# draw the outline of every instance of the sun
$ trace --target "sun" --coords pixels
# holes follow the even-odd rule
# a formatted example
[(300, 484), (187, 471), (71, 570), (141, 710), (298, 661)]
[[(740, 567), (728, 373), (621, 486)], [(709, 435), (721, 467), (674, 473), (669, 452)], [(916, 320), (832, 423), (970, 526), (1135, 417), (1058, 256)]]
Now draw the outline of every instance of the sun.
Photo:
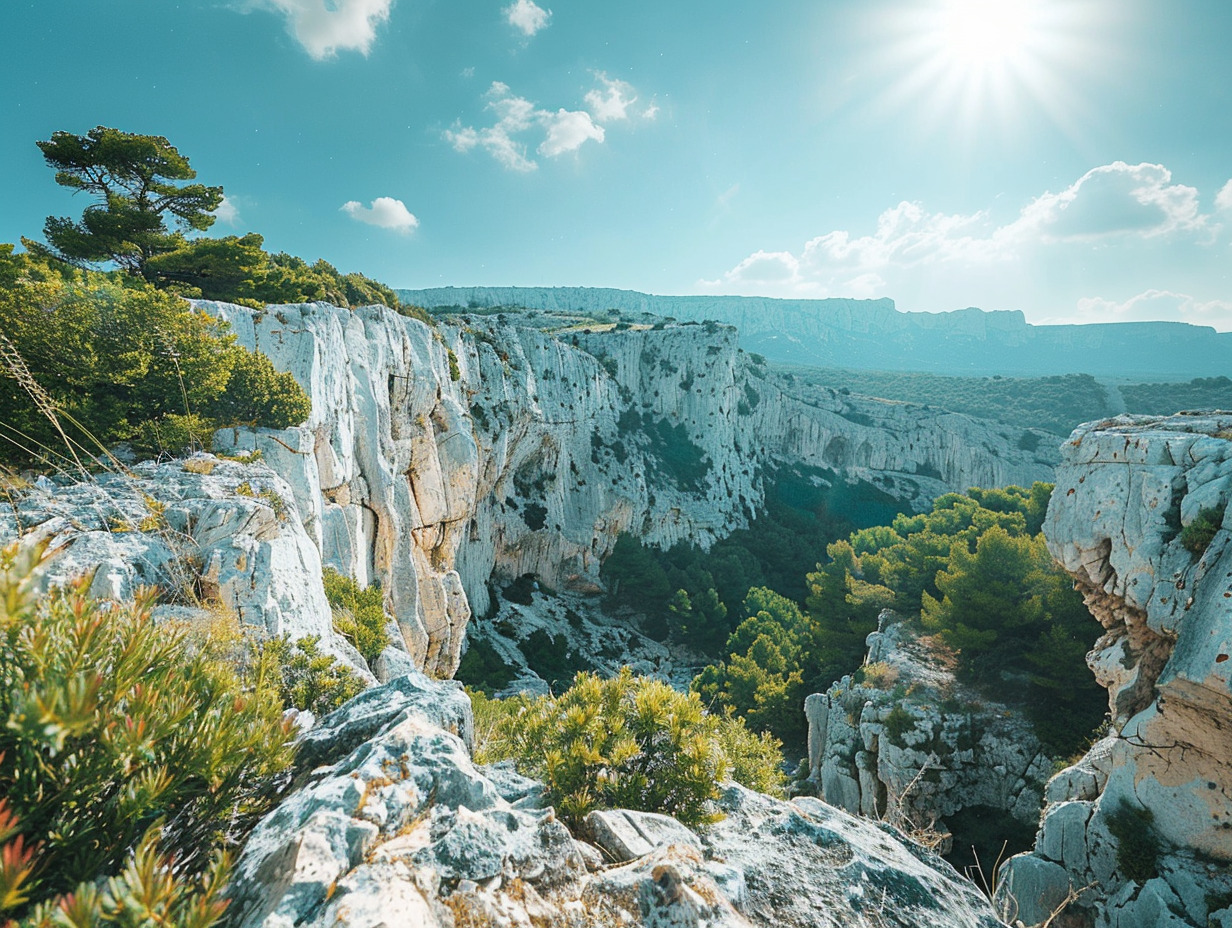
[(907, 113), (912, 127), (923, 133), (944, 133), (961, 143), (996, 133), (1002, 139), (1018, 138), (1039, 114), (1071, 138), (1084, 136), (1090, 112), (1074, 81), (1076, 74), (1089, 73), (1105, 56), (1095, 39), (1099, 34), (1100, 0), (884, 0), (870, 16), (870, 34), (876, 43), (872, 66), (887, 78), (874, 103), (873, 113), (899, 119)]
[(951, 66), (970, 71), (977, 71), (1019, 65), (1030, 52), (1037, 38), (1039, 2), (1031, 0), (947, 0), (940, 9), (936, 31), (941, 54), (948, 58)]

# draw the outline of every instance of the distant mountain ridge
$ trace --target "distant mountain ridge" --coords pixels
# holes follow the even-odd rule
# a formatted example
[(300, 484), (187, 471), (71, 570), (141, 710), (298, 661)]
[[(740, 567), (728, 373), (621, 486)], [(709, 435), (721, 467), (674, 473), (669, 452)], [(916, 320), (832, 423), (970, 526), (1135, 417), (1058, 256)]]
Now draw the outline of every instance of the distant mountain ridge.
[(1232, 375), (1232, 333), (1217, 333), (1213, 328), (1177, 322), (1128, 322), (1075, 325), (1033, 325), (1017, 310), (986, 311), (974, 308), (938, 313), (901, 312), (891, 299), (783, 299), (731, 296), (662, 296), (617, 289), (569, 287), (448, 287), (397, 291), (400, 299), (431, 309), (453, 306), (480, 309), (504, 306), (553, 311), (648, 313), (689, 321), (713, 320), (738, 327), (741, 347), (778, 362), (874, 370), (908, 370), (979, 375), (1041, 376), (1077, 372), (1106, 377), (1130, 376), (1143, 379), (1187, 379), (1199, 376)]

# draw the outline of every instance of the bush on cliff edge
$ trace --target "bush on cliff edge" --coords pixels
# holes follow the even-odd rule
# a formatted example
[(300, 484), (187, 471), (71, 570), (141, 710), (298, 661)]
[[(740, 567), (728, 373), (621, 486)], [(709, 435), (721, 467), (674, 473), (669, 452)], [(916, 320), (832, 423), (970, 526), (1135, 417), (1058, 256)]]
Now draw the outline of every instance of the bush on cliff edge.
[(10, 547), (0, 554), (0, 791), (5, 807), (0, 824), (0, 921), (31, 915), (32, 924), (163, 924), (204, 928), (220, 917), (226, 851), (238, 845), (256, 819), (269, 808), (292, 753), (292, 733), (275, 693), (259, 678), (246, 683), (205, 648), (193, 647), (179, 631), (153, 623), (148, 597), (129, 604), (104, 604), (87, 596), (87, 582), (37, 596), (32, 578), (39, 554)]

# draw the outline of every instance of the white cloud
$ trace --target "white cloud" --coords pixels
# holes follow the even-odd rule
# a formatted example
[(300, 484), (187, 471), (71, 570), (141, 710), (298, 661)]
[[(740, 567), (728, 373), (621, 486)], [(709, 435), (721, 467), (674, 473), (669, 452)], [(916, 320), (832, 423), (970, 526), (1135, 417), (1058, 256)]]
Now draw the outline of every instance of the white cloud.
[(366, 56), (375, 37), (377, 26), (388, 19), (393, 0), (255, 0), (259, 5), (278, 11), (286, 18), (288, 29), (313, 59), (321, 60), (333, 57), (340, 51), (358, 51)]
[(1145, 163), (1132, 165), (1119, 161), (1090, 170), (1071, 186), (1057, 194), (1045, 193), (1024, 209), (1019, 219), (1008, 229), (1025, 237), (1036, 235), (1045, 241), (1073, 242), (1093, 240), (1118, 235), (1158, 236), (1178, 230), (1193, 230), (1205, 227), (1206, 217), (1201, 215), (1196, 188), (1171, 183), (1171, 172), (1162, 165)]
[[(1063, 247), (1071, 258), (1084, 246), (1104, 247), (1164, 240), (1209, 241), (1215, 226), (1200, 209), (1197, 189), (1172, 182), (1171, 174), (1163, 165), (1114, 163), (1093, 169), (1059, 193), (1046, 192), (1021, 209), (1017, 217), (998, 226), (986, 210), (970, 214), (929, 213), (920, 203), (904, 201), (880, 214), (872, 234), (858, 235), (840, 228), (814, 237), (797, 252), (758, 250), (726, 272), (720, 282), (705, 282), (707, 289), (769, 292), (790, 295), (881, 296), (893, 282), (937, 280), (937, 275), (968, 280), (1001, 277), (1008, 267), (1028, 275), (1048, 250)], [(1232, 208), (1232, 180), (1216, 198), (1219, 205)], [(1186, 312), (1197, 312), (1195, 302)]]
[(595, 72), (595, 77), (600, 86), (588, 92), (584, 99), (594, 119), (600, 123), (628, 119), (628, 110), (638, 100), (632, 85), (619, 79), (609, 79), (604, 72)]
[(411, 232), (419, 226), (419, 221), (406, 207), (402, 201), (389, 197), (378, 197), (371, 202), (370, 207), (364, 207), (359, 201), (348, 201), (340, 209), (360, 222), (406, 234)]
[(235, 226), (239, 221), (239, 212), (234, 200), (224, 196), (219, 206), (213, 213), (217, 221), (229, 226)]
[(481, 146), (499, 163), (508, 169), (520, 172), (537, 170), (538, 164), (526, 155), (527, 145), (515, 139), (517, 135), (536, 129), (544, 131), (544, 137), (537, 149), (539, 154), (553, 158), (578, 149), (589, 139), (601, 143), (605, 140), (604, 128), (595, 124), (588, 112), (560, 109), (555, 112), (539, 109), (527, 99), (514, 95), (506, 83), (494, 82), (487, 91), (485, 108), (496, 115), (495, 124), (486, 128), (464, 127), (459, 123), (444, 132), (444, 138), (458, 151), (464, 153)]
[(1222, 211), (1228, 212), (1232, 212), (1232, 180), (1229, 180), (1220, 190), (1215, 199), (1216, 208)]
[(1097, 297), (1079, 299), (1077, 305), (1078, 319), (1069, 321), (1094, 322), (1117, 322), (1162, 320), (1214, 326), (1222, 332), (1232, 328), (1232, 301), (1220, 300), (1203, 301), (1187, 294), (1163, 290), (1150, 289), (1121, 302)]
[(528, 37), (532, 36), (548, 26), (552, 11), (544, 10), (531, 0), (515, 0), (517, 1), (502, 10), (507, 22)]
[(606, 139), (603, 127), (595, 125), (588, 113), (584, 111), (568, 111), (562, 108), (555, 114), (544, 114), (541, 119), (547, 130), (547, 136), (537, 150), (546, 157), (556, 157), (564, 153), (576, 150), (589, 139), (601, 143)]
[(648, 120), (654, 120), (657, 116), (660, 110), (657, 104), (652, 103), (642, 112), (642, 118)]

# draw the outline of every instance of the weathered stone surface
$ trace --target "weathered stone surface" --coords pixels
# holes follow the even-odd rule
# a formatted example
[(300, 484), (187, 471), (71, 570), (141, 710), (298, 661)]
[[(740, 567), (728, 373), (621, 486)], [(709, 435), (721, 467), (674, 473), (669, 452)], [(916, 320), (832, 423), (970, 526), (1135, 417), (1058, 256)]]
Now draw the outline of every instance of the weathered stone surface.
[(673, 844), (681, 844), (698, 847), (698, 840), (695, 834), (672, 817), (654, 813), (620, 810), (607, 811), (599, 810), (587, 815), (583, 823), (584, 831), (596, 845), (606, 852), (613, 862), (626, 862), (650, 853), (656, 849)]
[[(549, 809), (533, 807), (538, 788), (506, 767), (474, 767), (461, 739), (430, 720), (457, 718), (457, 690), (414, 675), (369, 691), (321, 721), (292, 793), (254, 829), (238, 861), (232, 889), (234, 917), (245, 928), (367, 926), (531, 925), (588, 928), (616, 926), (763, 926), (767, 928), (917, 928), (992, 928), (998, 924), (987, 902), (943, 861), (892, 833), (812, 799), (786, 802), (728, 784), (719, 803), (724, 819), (697, 833), (666, 817), (618, 810), (591, 816), (620, 834), (630, 862), (604, 868), (595, 849), (574, 839)], [(377, 713), (376, 706), (398, 703), (398, 711)]]
[(808, 696), (804, 706), (809, 725), (810, 778), (827, 802), (857, 814), (894, 823), (907, 830), (929, 828), (945, 834), (945, 818), (974, 805), (1002, 810), (1028, 825), (1036, 821), (1051, 764), (1025, 717), (958, 684), (945, 661), (933, 653), (893, 612), (885, 611), (879, 619), (879, 629), (868, 637), (869, 663), (885, 664), (885, 679), (857, 684), (853, 675), (842, 678), (825, 693)]
[[(140, 463), (124, 473), (101, 472), (92, 482), (43, 479), (27, 491), (13, 496), (12, 506), (0, 514), (0, 543), (20, 538), (26, 544), (48, 540), (51, 556), (41, 571), (44, 584), (59, 584), (93, 571), (92, 593), (109, 599), (130, 599), (141, 586), (158, 587), (164, 600), (186, 602), (217, 600), (244, 622), (270, 635), (318, 636), (324, 649), (350, 662), (370, 682), (373, 678), (352, 646), (332, 630), (331, 612), (321, 581), (321, 562), (318, 549), (306, 530), (289, 485), (263, 462), (244, 464), (200, 454), (182, 461)], [(179, 608), (173, 617), (190, 621), (210, 618), (199, 610)]]
[[(1063, 865), (1074, 888), (1096, 883), (1101, 891), (1084, 893), (1074, 905), (1089, 912), (1096, 926), (1207, 925), (1210, 905), (1232, 889), (1232, 769), (1232, 535), (1224, 524), (1204, 550), (1186, 547), (1184, 529), (1205, 509), (1224, 509), (1232, 494), (1232, 414), (1210, 414), (1157, 418), (1124, 416), (1079, 428), (1065, 447), (1044, 529), (1052, 552), (1074, 578), (1092, 612), (1106, 629), (1087, 659), (1097, 677), (1108, 689), (1116, 732), (1095, 745), (1082, 761), (1059, 774), (1047, 787), (1048, 803), (1033, 855), (1008, 860), (1002, 876), (1012, 882), (1046, 858)], [(1129, 880), (1118, 860), (1118, 842), (1109, 823), (1124, 809), (1147, 810), (1152, 820), (1145, 826), (1158, 845), (1158, 876), (1140, 886)]]

